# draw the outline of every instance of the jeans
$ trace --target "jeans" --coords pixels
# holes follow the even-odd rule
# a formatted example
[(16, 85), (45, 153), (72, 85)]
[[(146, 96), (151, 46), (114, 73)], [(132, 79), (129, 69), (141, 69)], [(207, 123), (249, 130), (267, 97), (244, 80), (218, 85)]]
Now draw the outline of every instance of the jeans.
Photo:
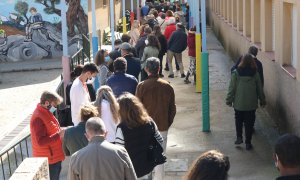
[[(156, 166), (154, 169), (155, 173), (154, 178), (154, 180), (163, 180), (164, 178), (164, 164), (163, 164)], [(164, 142), (163, 140), (163, 144), (164, 154), (166, 151), (167, 139), (168, 131), (160, 131), (161, 136), (162, 135)]]
[(50, 180), (59, 180), (59, 178), (62, 166), (61, 168), (61, 166), (62, 162), (60, 161), (54, 164), (49, 164), (49, 170), (50, 176)]
[(247, 111), (240, 111), (235, 109), (235, 118), (236, 132), (237, 138), (243, 138), (243, 125), (245, 128), (245, 138), (246, 136), (245, 143), (247, 144), (251, 144), (252, 136), (253, 132), (253, 128), (255, 120), (255, 111), (257, 110)]

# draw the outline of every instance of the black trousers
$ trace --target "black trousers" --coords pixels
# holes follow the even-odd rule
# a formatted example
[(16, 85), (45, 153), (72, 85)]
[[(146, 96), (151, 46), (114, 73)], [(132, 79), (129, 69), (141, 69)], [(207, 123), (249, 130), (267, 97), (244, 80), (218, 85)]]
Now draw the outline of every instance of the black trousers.
[(251, 144), (252, 137), (254, 124), (255, 120), (255, 114), (256, 110), (248, 111), (240, 111), (235, 109), (235, 116), (236, 134), (237, 138), (243, 138), (243, 125), (245, 128), (245, 143), (247, 144)]
[(158, 57), (160, 61), (160, 67), (159, 74), (162, 74), (163, 65), (162, 61), (163, 63), (163, 56), (165, 55), (159, 55)]

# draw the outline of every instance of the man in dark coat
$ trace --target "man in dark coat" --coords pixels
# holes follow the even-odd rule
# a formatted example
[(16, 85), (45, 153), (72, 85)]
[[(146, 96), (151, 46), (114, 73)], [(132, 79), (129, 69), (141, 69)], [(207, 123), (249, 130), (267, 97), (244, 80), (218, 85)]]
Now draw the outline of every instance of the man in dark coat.
[(183, 23), (177, 23), (176, 26), (177, 30), (173, 32), (169, 41), (168, 42), (167, 60), (169, 67), (170, 70), (168, 78), (174, 78), (174, 74), (172, 66), (172, 61), (174, 55), (179, 65), (181, 75), (181, 79), (185, 77), (183, 64), (182, 61), (182, 53), (187, 47), (187, 35), (185, 31), (185, 27), (181, 24)]
[(135, 95), (136, 87), (138, 83), (137, 79), (133, 76), (129, 74), (125, 73), (127, 69), (127, 62), (125, 58), (121, 57), (115, 60), (113, 64), (114, 68), (114, 74), (108, 78), (107, 83), (108, 86), (110, 86), (115, 96), (117, 97), (124, 93), (124, 92), (128, 92)]
[(121, 51), (121, 55), (127, 60), (127, 69), (126, 73), (132, 75), (138, 80), (140, 78), (138, 78), (141, 71), (141, 67), (140, 60), (139, 58), (135, 58), (131, 52), (132, 52), (132, 46), (128, 43), (122, 43), (121, 48), (120, 46)]

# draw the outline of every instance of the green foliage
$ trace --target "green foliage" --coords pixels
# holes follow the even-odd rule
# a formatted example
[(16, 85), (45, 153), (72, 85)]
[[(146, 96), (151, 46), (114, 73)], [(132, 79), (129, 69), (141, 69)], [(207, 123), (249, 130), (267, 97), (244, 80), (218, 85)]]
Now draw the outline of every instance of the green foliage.
[(15, 11), (22, 15), (26, 15), (26, 14), (28, 11), (29, 6), (27, 2), (22, 1), (18, 1), (15, 5), (15, 8), (14, 6)]

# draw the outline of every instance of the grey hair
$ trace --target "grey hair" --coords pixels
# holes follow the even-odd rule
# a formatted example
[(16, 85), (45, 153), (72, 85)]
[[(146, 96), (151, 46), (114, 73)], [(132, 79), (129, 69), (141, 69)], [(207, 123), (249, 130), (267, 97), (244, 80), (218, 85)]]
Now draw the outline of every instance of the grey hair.
[(158, 74), (158, 71), (160, 66), (160, 62), (158, 58), (154, 57), (151, 57), (147, 59), (146, 62), (146, 67), (149, 72), (150, 73), (154, 75)]
[(86, 132), (93, 133), (91, 134), (97, 135), (101, 135), (105, 134), (106, 130), (106, 128), (102, 119), (98, 117), (93, 117), (91, 118), (87, 121), (85, 126)]

